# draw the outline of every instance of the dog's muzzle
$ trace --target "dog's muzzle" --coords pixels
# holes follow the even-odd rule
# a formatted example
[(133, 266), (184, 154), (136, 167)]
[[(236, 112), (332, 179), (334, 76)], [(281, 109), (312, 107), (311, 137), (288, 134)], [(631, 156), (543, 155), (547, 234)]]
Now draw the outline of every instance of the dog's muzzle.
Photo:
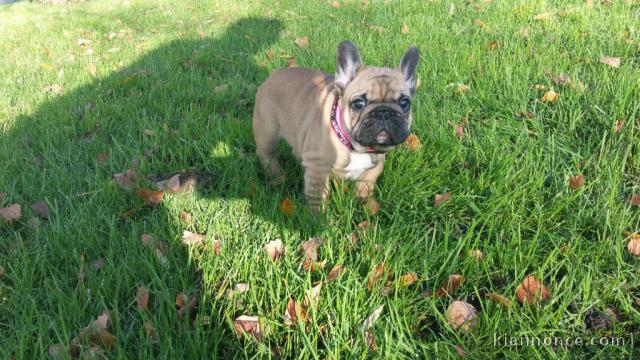
[(390, 107), (382, 105), (377, 107), (364, 115), (364, 117), (359, 123), (354, 132), (355, 138), (358, 143), (367, 146), (394, 146), (403, 143), (409, 135), (409, 130), (405, 118), (405, 114)]

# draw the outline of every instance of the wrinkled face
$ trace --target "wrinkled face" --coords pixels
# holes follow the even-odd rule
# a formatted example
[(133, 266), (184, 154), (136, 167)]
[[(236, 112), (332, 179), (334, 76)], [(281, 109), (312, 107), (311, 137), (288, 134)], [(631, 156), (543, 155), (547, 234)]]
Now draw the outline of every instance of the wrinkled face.
[(344, 114), (344, 120), (350, 130), (352, 140), (365, 147), (371, 147), (377, 151), (384, 152), (395, 146), (404, 142), (409, 135), (412, 123), (411, 108), (411, 91), (403, 74), (400, 70), (384, 68), (369, 67), (361, 70), (345, 89), (342, 98), (342, 106)]

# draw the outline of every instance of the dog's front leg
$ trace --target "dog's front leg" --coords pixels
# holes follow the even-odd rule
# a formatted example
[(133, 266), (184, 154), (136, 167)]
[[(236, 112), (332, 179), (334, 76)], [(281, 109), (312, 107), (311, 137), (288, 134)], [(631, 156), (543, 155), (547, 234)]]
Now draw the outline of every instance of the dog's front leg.
[(330, 169), (310, 167), (311, 166), (305, 168), (305, 172), (304, 176), (305, 182), (304, 191), (306, 200), (309, 207), (315, 212), (319, 212), (323, 210), (323, 206), (326, 200), (328, 193), (328, 181)]
[(382, 172), (384, 160), (381, 160), (372, 168), (363, 172), (356, 182), (356, 187), (355, 191), (358, 198), (364, 201), (371, 197), (373, 193), (377, 179)]

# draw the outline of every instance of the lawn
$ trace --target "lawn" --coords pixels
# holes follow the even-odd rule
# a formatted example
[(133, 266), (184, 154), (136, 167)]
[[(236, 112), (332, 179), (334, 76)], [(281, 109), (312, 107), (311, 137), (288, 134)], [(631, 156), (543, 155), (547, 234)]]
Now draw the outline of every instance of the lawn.
[[(640, 260), (626, 246), (640, 228), (640, 157), (640, 5), (638, 1), (240, 1), (141, 1), (76, 2), (53, 4), (26, 1), (0, 6), (0, 209), (19, 203), (22, 215), (14, 221), (0, 220), (0, 358), (20, 359), (81, 357), (114, 358), (457, 358), (509, 358), (638, 357), (640, 352)], [(334, 181), (326, 213), (318, 216), (305, 210), (301, 169), (284, 143), (280, 152), (287, 175), (284, 185), (273, 185), (260, 171), (250, 126), (255, 90), (272, 70), (293, 64), (334, 72), (335, 48), (343, 38), (355, 42), (366, 65), (396, 66), (410, 44), (421, 49), (413, 131), (422, 146), (401, 146), (390, 153), (376, 191), (381, 211), (370, 215), (353, 194), (353, 184)], [(454, 300), (466, 301), (478, 311), (474, 328), (467, 332), (450, 327), (443, 314)], [(198, 178), (193, 191), (153, 193), (157, 185), (148, 174), (169, 177), (187, 169)], [(527, 274), (537, 277), (550, 292), (546, 301), (520, 304), (515, 292)], [(579, 338), (589, 343), (577, 346), (510, 344), (509, 338)], [(305, 266), (304, 240), (322, 238), (315, 264)], [(287, 251), (273, 262), (262, 247), (279, 238)], [(383, 305), (379, 318), (364, 329), (364, 320)], [(462, 275), (463, 283), (446, 285), (451, 275)], [(182, 238), (185, 230), (205, 236)], [(315, 288), (318, 293), (305, 302), (306, 293)]]

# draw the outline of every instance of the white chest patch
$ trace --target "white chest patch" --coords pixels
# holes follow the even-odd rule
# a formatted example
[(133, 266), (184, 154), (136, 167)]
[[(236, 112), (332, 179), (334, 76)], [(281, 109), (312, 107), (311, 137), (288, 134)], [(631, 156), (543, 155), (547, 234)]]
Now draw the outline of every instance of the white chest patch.
[(350, 152), (349, 164), (345, 167), (346, 177), (350, 179), (355, 180), (359, 178), (362, 173), (366, 170), (373, 168), (375, 165), (372, 160), (370, 154), (359, 153), (355, 152)]

